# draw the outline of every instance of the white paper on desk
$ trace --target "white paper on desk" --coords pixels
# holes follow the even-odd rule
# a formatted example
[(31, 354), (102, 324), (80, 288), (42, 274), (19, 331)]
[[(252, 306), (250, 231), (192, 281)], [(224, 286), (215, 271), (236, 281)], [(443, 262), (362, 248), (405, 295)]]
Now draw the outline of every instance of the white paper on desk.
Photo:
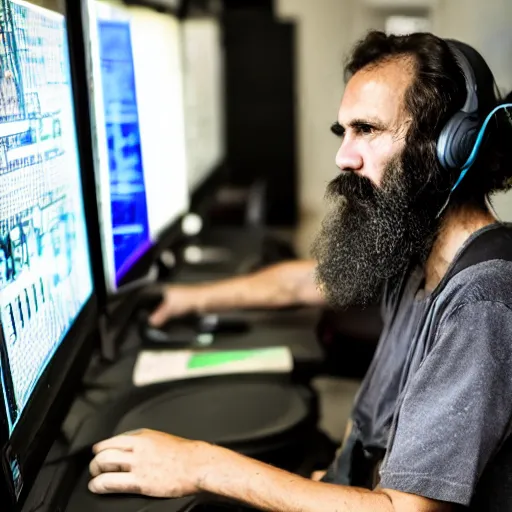
[(133, 374), (133, 384), (139, 387), (156, 383), (204, 376), (249, 373), (290, 373), (293, 369), (293, 358), (289, 348), (281, 346), (256, 349), (232, 350), (177, 350), (143, 351), (138, 355)]

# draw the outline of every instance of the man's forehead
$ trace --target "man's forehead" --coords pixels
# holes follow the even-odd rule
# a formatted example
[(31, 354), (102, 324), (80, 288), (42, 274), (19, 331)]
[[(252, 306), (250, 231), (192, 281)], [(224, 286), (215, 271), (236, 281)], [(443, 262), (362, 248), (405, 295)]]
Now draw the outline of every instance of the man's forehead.
[(396, 59), (368, 68), (364, 68), (356, 73), (348, 82), (342, 100), (338, 116), (339, 123), (344, 126), (348, 126), (354, 119), (358, 119), (371, 121), (376, 120), (387, 125), (393, 124), (400, 121), (406, 113), (404, 100), (407, 89), (411, 84), (414, 76), (413, 68), (409, 59)]

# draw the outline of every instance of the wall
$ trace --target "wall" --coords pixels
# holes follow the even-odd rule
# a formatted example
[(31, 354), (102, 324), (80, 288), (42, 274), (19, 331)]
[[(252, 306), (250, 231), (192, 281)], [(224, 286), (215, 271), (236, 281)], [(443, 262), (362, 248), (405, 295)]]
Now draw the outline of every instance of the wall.
[(483, 2), (479, 0), (439, 0), (436, 7), (432, 10), (433, 29), (435, 33), (443, 37), (450, 37), (462, 40), (474, 46), (481, 52), (488, 62), (495, 75), (498, 85), (508, 91), (512, 88), (512, 2), (508, 0), (487, 0)]
[(354, 41), (359, 38), (372, 26), (382, 29), (384, 20), (371, 9), (362, 6), (361, 0), (278, 0), (276, 10), (280, 18), (295, 21), (297, 28), (297, 88), (299, 187), (299, 202), (301, 213), (301, 224), (297, 243), (299, 251), (306, 255), (312, 238), (319, 226), (325, 210), (323, 198), (327, 183), (336, 176), (335, 157), (339, 142), (329, 131), (330, 126), (336, 119), (340, 101), (344, 90), (343, 71), (343, 64)]

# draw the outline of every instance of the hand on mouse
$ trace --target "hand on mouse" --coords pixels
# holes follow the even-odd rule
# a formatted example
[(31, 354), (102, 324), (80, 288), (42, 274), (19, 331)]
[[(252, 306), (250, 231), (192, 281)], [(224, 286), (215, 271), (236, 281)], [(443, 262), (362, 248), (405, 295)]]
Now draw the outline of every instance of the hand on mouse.
[(150, 326), (159, 327), (163, 325), (168, 321), (173, 318), (185, 315), (197, 311), (198, 307), (199, 292), (196, 287), (183, 285), (171, 285), (162, 289), (163, 300), (150, 316), (149, 319)]
[(199, 460), (203, 445), (207, 447), (206, 443), (187, 440), (159, 432), (144, 429), (117, 436), (99, 443), (93, 447), (95, 456), (89, 467), (92, 478), (89, 484), (90, 491), (99, 494), (121, 493), (140, 494), (153, 497), (174, 498), (190, 495), (199, 492), (197, 469), (198, 465), (194, 461)]

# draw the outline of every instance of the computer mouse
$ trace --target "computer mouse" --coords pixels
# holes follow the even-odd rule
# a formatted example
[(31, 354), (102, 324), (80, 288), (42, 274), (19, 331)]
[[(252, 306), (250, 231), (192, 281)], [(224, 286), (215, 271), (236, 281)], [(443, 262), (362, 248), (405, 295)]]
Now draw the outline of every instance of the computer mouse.
[(199, 332), (194, 325), (176, 322), (171, 322), (161, 327), (152, 326), (149, 322), (147, 314), (140, 314), (138, 322), (138, 326), (139, 334), (143, 342), (148, 345), (165, 346), (168, 348), (187, 348), (202, 347), (210, 345), (213, 341), (214, 337), (212, 333)]
[(198, 330), (202, 333), (214, 333), (219, 334), (223, 333), (228, 334), (240, 334), (249, 331), (250, 325), (247, 320), (238, 316), (234, 316), (227, 314), (204, 314), (198, 316), (197, 321)]

